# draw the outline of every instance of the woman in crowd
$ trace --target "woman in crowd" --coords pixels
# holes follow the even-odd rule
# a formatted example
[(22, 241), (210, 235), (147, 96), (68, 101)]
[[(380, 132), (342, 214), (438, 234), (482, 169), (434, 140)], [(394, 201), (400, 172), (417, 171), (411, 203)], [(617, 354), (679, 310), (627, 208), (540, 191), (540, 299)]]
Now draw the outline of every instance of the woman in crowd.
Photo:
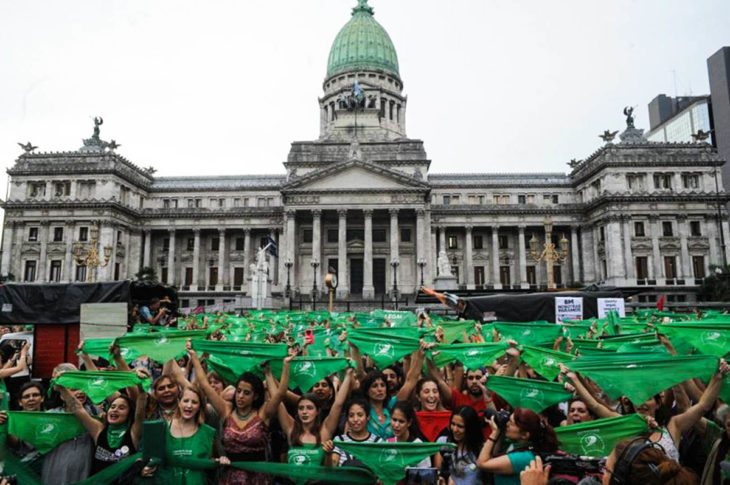
[[(662, 448), (653, 441), (642, 438), (624, 440), (618, 443), (607, 459), (605, 466), (602, 483), (606, 485), (619, 483), (623, 485), (694, 485), (698, 482), (696, 475), (667, 456)], [(628, 451), (637, 446), (636, 451), (643, 449), (629, 463), (622, 463), (630, 459)], [(625, 473), (619, 475), (619, 467), (626, 467)], [(721, 482), (712, 482), (713, 484), (720, 485)]]
[(173, 377), (167, 374), (162, 374), (152, 383), (152, 400), (146, 415), (146, 420), (156, 420), (161, 419), (169, 422), (177, 411), (178, 407), (178, 402), (180, 394), (180, 390)]
[(721, 462), (730, 462), (730, 409), (724, 406), (724, 412), (718, 416), (723, 426), (721, 435), (712, 445), (702, 476), (701, 485), (725, 485), (730, 484), (730, 470), (721, 468)]
[(376, 435), (381, 439), (386, 439), (393, 436), (393, 432), (391, 426), (391, 421), (390, 409), (392, 405), (391, 400), (388, 395), (388, 390), (385, 376), (380, 371), (374, 370), (368, 373), (362, 381), (359, 388), (366, 397), (368, 401), (368, 431)]
[[(41, 382), (32, 381), (24, 383), (19, 390), (18, 405), (21, 411), (35, 412), (39, 412), (43, 410), (45, 391)], [(21, 461), (31, 463), (40, 457), (34, 446), (11, 435), (7, 435), (7, 442), (10, 448), (13, 452)], [(0, 424), (4, 424), (7, 419), (7, 415), (6, 411), (0, 411)]]
[(456, 449), (451, 454), (436, 454), (435, 459), (435, 465), (442, 470), (446, 465), (449, 478), (449, 484), (458, 485), (482, 485), (481, 473), (477, 466), (477, 460), (484, 441), (479, 416), (471, 406), (463, 406), (456, 409), (451, 416), (447, 436), (438, 438), (437, 442), (452, 443), (456, 445)]
[[(283, 362), (281, 380), (277, 388), (268, 390), (270, 395), (267, 400), (263, 382), (258, 376), (248, 372), (243, 374), (235, 384), (234, 402), (227, 401), (212, 388), (207, 379), (199, 379), (199, 383), (220, 419), (222, 429), (220, 438), (225, 456), (229, 461), (269, 461), (267, 454), (269, 441), (268, 430), (270, 421), (277, 411), (280, 404), (288, 389), (290, 365), (293, 356), (287, 356)], [(251, 484), (266, 484), (271, 481), (266, 475), (231, 469), (224, 471), (220, 484), (229, 485), (244, 483)], [(196, 375), (201, 376), (205, 374), (196, 352), (188, 344), (188, 350)], [(271, 374), (267, 366), (265, 373)]]
[[(382, 438), (369, 430), (369, 423), (371, 414), (370, 405), (368, 401), (362, 398), (354, 398), (346, 405), (345, 410), (347, 418), (346, 433), (336, 436), (337, 440), (348, 442), (381, 442)], [(331, 441), (325, 444), (325, 451), (331, 455), (329, 463), (334, 466), (349, 466), (349, 462), (354, 462), (354, 457), (340, 448), (334, 447)]]
[[(321, 407), (321, 402), (315, 394), (306, 394), (299, 399), (296, 406), (297, 413), (293, 418), (287, 411), (286, 407), (283, 403), (279, 405), (278, 416), (280, 424), (288, 440), (289, 444), (288, 459), (289, 464), (303, 464), (322, 465), (324, 456), (324, 450), (321, 445), (331, 440), (337, 427), (342, 409), (349, 393), (354, 369), (348, 369), (329, 413), (325, 415)], [(273, 378), (266, 384), (273, 385)]]
[(559, 424), (562, 426), (575, 424), (583, 422), (592, 421), (596, 419), (596, 417), (592, 411), (588, 407), (585, 401), (578, 397), (568, 400), (568, 407), (567, 418)]
[(516, 408), (506, 424), (503, 435), (512, 443), (504, 454), (495, 457), (495, 445), (502, 436), (502, 431), (493, 417), (488, 421), (491, 428), (491, 435), (485, 442), (479, 455), (477, 463), (480, 469), (494, 474), (494, 485), (518, 485), (520, 481), (519, 474), (535, 457), (537, 453), (557, 451), (558, 442), (555, 432), (543, 417), (526, 408)]

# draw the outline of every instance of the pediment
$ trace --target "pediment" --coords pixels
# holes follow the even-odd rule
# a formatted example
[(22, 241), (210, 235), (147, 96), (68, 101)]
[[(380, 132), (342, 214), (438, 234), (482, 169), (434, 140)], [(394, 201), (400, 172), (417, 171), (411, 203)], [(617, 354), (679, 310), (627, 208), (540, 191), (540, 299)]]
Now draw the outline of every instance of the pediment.
[(329, 191), (389, 191), (406, 190), (413, 191), (414, 189), (427, 190), (429, 186), (422, 181), (403, 173), (397, 172), (370, 162), (354, 160), (339, 162), (332, 165), (310, 173), (303, 177), (295, 179), (284, 186), (282, 191), (310, 191), (314, 192)]

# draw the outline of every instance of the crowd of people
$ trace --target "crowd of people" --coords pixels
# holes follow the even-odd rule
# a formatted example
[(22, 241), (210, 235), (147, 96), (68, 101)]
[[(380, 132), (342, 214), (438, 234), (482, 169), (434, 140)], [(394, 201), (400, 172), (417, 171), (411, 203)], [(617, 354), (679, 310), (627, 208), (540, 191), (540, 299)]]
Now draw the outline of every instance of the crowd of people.
[[(219, 313), (170, 318), (155, 300), (139, 311), (140, 322), (121, 338), (87, 340), (79, 345), (77, 362), (58, 363), (49, 382), (28, 379), (13, 392), (2, 391), (3, 483), (62, 485), (78, 483), (225, 484), (262, 484), (320, 482), (487, 485), (566, 483), (641, 484), (730, 484), (730, 378), (724, 357), (730, 350), (730, 317), (716, 313), (700, 317), (654, 312), (558, 325), (545, 322), (487, 324), (405, 312), (342, 313), (249, 311), (239, 315)], [(32, 362), (28, 345), (18, 348), (1, 346), (0, 382), (10, 382)]]

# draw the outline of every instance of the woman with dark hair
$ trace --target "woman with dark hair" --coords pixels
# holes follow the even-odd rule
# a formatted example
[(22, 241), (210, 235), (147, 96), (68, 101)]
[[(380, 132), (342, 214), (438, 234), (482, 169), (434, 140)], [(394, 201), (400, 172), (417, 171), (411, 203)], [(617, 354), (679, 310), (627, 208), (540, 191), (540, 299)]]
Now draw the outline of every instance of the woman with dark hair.
[(504, 437), (513, 443), (503, 455), (494, 457), (494, 447), (502, 433), (493, 416), (488, 422), (491, 428), (491, 433), (479, 454), (478, 465), (482, 470), (493, 473), (495, 485), (520, 485), (520, 472), (528, 466), (535, 457), (536, 453), (557, 451), (558, 445), (557, 437), (552, 427), (547, 423), (545, 419), (533, 411), (525, 408), (516, 408), (510, 417), (504, 430)]
[[(338, 391), (334, 402), (328, 414), (323, 418), (324, 413), (321, 407), (321, 402), (315, 394), (306, 394), (298, 399), (296, 408), (297, 412), (294, 418), (290, 415), (282, 402), (279, 406), (278, 413), (279, 422), (289, 442), (288, 462), (292, 464), (307, 465), (321, 465), (324, 457), (324, 450), (321, 445), (331, 440), (337, 427), (343, 406), (348, 395), (352, 378), (353, 370), (348, 368), (345, 378)], [(332, 448), (327, 444), (328, 449)]]
[(397, 401), (393, 407), (391, 413), (391, 426), (394, 432), (394, 436), (385, 440), (389, 442), (422, 442), (417, 422), (416, 413), (411, 403), (407, 401)]
[(595, 420), (596, 416), (584, 400), (579, 397), (575, 397), (568, 400), (567, 418), (560, 423), (560, 426), (570, 425)]
[(391, 418), (390, 409), (393, 404), (393, 400), (389, 397), (386, 377), (380, 371), (374, 370), (368, 373), (361, 383), (360, 389), (368, 400), (369, 417), (368, 424), (368, 430), (382, 439), (386, 439), (393, 436), (393, 432), (391, 426)]
[(163, 374), (153, 381), (151, 394), (153, 398), (147, 411), (146, 416), (146, 420), (164, 420), (169, 423), (178, 408), (178, 400), (180, 396), (180, 389), (174, 378), (171, 375)]
[[(694, 485), (698, 483), (696, 475), (667, 456), (659, 445), (652, 441), (645, 438), (623, 440), (618, 443), (607, 459), (602, 481), (602, 485), (608, 485), (619, 482), (623, 485)], [(635, 451), (639, 451), (632, 459), (630, 455)], [(710, 482), (719, 485), (723, 482)]]
[(448, 467), (449, 483), (456, 485), (479, 485), (483, 484), (480, 471), (477, 466), (477, 459), (484, 440), (479, 415), (471, 406), (463, 406), (458, 408), (452, 413), (447, 436), (438, 438), (437, 442), (454, 443), (456, 447), (452, 454), (436, 454), (435, 459), (435, 466), (442, 469), (444, 464)]
[[(383, 440), (380, 437), (369, 430), (368, 422), (371, 414), (370, 405), (368, 401), (362, 398), (354, 398), (345, 405), (347, 420), (346, 433), (337, 436), (336, 439), (341, 441), (360, 442), (379, 442)], [(333, 449), (333, 444), (330, 440), (325, 447), (326, 452), (331, 455), (329, 464), (333, 466), (343, 466), (354, 460), (353, 456), (341, 449), (336, 447)]]
[(31, 381), (22, 385), (18, 394), (18, 406), (23, 411), (42, 411), (44, 403), (45, 390), (41, 382)]
[[(220, 419), (221, 427), (221, 441), (224, 453), (230, 461), (268, 461), (269, 425), (270, 420), (275, 414), (288, 388), (290, 364), (293, 357), (288, 355), (283, 361), (281, 380), (277, 388), (268, 389), (270, 396), (266, 401), (264, 382), (250, 371), (241, 375), (235, 385), (234, 403), (229, 402), (216, 392), (205, 377), (197, 380)], [(228, 469), (223, 472), (220, 483), (226, 485), (243, 483), (256, 485), (270, 483), (270, 478), (263, 474), (249, 472), (241, 470)], [(197, 376), (206, 376), (196, 352), (188, 344), (188, 353)], [(268, 376), (271, 372), (267, 366), (264, 373)]]
[(700, 483), (703, 485), (711, 485), (718, 484), (727, 485), (730, 481), (730, 475), (726, 470), (722, 470), (720, 463), (724, 461), (730, 461), (730, 411), (726, 406), (724, 414), (718, 417), (723, 425), (722, 435), (713, 443), (702, 474), (702, 479)]

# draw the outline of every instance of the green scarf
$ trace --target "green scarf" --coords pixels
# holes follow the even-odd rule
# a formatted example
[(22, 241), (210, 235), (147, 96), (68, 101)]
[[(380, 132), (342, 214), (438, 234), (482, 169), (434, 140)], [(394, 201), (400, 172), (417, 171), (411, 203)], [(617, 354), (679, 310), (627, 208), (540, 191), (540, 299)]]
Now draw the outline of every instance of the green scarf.
[(348, 340), (359, 348), (361, 352), (369, 356), (375, 363), (378, 368), (382, 369), (420, 348), (420, 342), (418, 336), (418, 329), (414, 328), (380, 328), (376, 329), (364, 328), (358, 328), (349, 332), (348, 336)]
[(390, 322), (392, 327), (411, 327), (416, 325), (417, 321), (417, 316), (414, 312), (379, 310), (373, 310), (370, 315), (372, 318), (377, 319), (386, 320)]
[(722, 325), (712, 325), (683, 323), (677, 324), (662, 325), (659, 330), (668, 336), (673, 345), (684, 343), (692, 347), (702, 354), (723, 357), (730, 352), (730, 325), (726, 324)]
[(438, 344), (432, 350), (433, 361), (437, 367), (441, 367), (451, 362), (458, 361), (462, 363), (467, 369), (477, 369), (485, 365), (489, 365), (496, 359), (502, 356), (509, 346), (504, 342), (497, 343), (459, 344)]
[(118, 448), (121, 444), (123, 440), (125, 433), (128, 431), (129, 427), (127, 423), (119, 425), (115, 425), (109, 424), (106, 431), (107, 433), (107, 440), (109, 444), (110, 448), (114, 449)]
[(127, 371), (69, 371), (63, 373), (51, 381), (51, 385), (59, 385), (71, 389), (79, 390), (84, 392), (94, 404), (98, 404), (118, 390), (129, 387), (142, 386), (146, 393), (149, 389), (152, 381), (149, 377), (142, 379), (138, 377), (136, 373)]
[(598, 359), (590, 359), (586, 362), (581, 359), (569, 363), (570, 369), (579, 372), (595, 381), (612, 399), (616, 399), (623, 395), (627, 397), (635, 404), (640, 404), (653, 395), (687, 379), (698, 378), (707, 381), (718, 368), (718, 358), (710, 356), (684, 356), (663, 358), (662, 354), (646, 354), (641, 358), (624, 359), (620, 353)]
[(113, 338), (99, 338), (97, 339), (90, 339), (84, 340), (81, 350), (77, 350), (76, 354), (83, 353), (88, 355), (102, 357), (110, 361), (109, 354), (109, 348), (113, 343), (115, 339)]
[[(307, 392), (311, 389), (313, 385), (327, 376), (347, 368), (350, 362), (344, 358), (324, 357), (320, 358), (302, 357), (297, 357), (292, 360), (290, 370), (290, 381), (289, 388), (294, 389), (298, 388), (303, 392)], [(277, 376), (281, 375), (283, 364), (282, 360), (271, 361), (270, 366), (273, 374)]]
[(281, 360), (288, 355), (287, 344), (265, 344), (242, 342), (214, 341), (202, 340), (192, 340), (192, 348), (200, 353), (209, 353), (208, 363), (219, 375), (229, 383), (234, 383), (244, 372), (260, 372), (260, 365), (266, 362)]
[(64, 442), (86, 433), (86, 430), (73, 413), (31, 412), (9, 411), (8, 416), (9, 429), (8, 433), (34, 446), (41, 454), (45, 454), (60, 444)]
[(575, 358), (572, 354), (547, 349), (539, 347), (525, 345), (522, 349), (521, 359), (533, 368), (538, 374), (552, 382), (558, 375), (560, 371), (558, 364), (565, 364)]
[(444, 339), (446, 343), (452, 343), (459, 340), (463, 343), (469, 343), (468, 337), (475, 332), (475, 326), (477, 322), (472, 320), (466, 320), (454, 322), (444, 321), (438, 324), (443, 329)]
[(231, 466), (237, 469), (258, 473), (289, 478), (298, 483), (302, 483), (312, 480), (317, 482), (338, 484), (367, 485), (375, 483), (377, 479), (370, 471), (362, 468), (350, 467), (334, 467), (308, 465), (304, 466), (281, 463), (263, 462), (234, 462)]
[(454, 447), (454, 444), (434, 443), (422, 443), (404, 442), (396, 443), (346, 442), (335, 439), (334, 445), (354, 456), (375, 472), (385, 485), (394, 485), (406, 475), (406, 467), (415, 465), (425, 458), (436, 453), (444, 446)]
[(638, 333), (636, 334), (631, 334), (612, 337), (602, 339), (602, 344), (601, 348), (609, 350), (618, 350), (622, 345), (631, 344), (651, 343), (658, 342), (658, 339), (654, 333)]
[(498, 376), (490, 376), (487, 380), (486, 387), (490, 390), (496, 393), (514, 407), (521, 407), (530, 409), (538, 413), (551, 406), (568, 400), (572, 397), (572, 393), (565, 391), (563, 384), (537, 380)]
[(167, 332), (158, 332), (146, 334), (128, 334), (115, 340), (116, 344), (123, 350), (127, 349), (135, 351), (140, 355), (145, 356), (160, 363), (166, 362), (184, 353), (187, 340), (199, 338), (205, 338), (206, 331), (171, 331)]
[(503, 338), (514, 340), (523, 345), (536, 345), (543, 342), (553, 341), (562, 334), (563, 330), (562, 326), (556, 324), (535, 322), (527, 323), (514, 323), (496, 322), (495, 327)]
[(617, 443), (624, 439), (643, 435), (650, 431), (644, 418), (637, 414), (632, 415), (601, 419), (555, 428), (556, 434), (560, 443), (560, 449), (570, 453), (582, 456), (601, 457), (609, 455)]

